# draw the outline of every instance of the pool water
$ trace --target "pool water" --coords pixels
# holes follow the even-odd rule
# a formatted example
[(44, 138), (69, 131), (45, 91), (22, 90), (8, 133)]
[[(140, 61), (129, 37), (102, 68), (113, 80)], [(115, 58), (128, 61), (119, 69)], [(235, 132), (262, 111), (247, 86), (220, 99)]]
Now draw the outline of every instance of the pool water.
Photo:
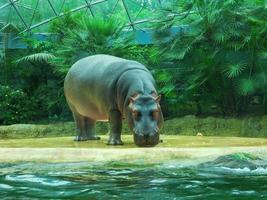
[(97, 163), (82, 162), (76, 163), (5, 163), (0, 164), (0, 196), (2, 200), (5, 199), (184, 199), (188, 200), (195, 199), (254, 199), (267, 199), (267, 163), (264, 159), (247, 157), (243, 158), (233, 155), (218, 157), (216, 160), (199, 164), (187, 163), (181, 160), (172, 160), (162, 164), (145, 164), (139, 161), (131, 163), (121, 162)]

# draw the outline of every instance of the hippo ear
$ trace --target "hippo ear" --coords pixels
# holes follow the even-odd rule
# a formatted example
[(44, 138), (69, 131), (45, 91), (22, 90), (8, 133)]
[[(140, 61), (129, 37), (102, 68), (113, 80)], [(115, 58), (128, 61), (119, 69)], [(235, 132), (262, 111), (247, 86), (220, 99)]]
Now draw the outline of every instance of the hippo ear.
[(153, 92), (152, 95), (153, 99), (158, 103), (160, 102), (161, 98), (161, 94), (157, 95), (157, 93)]
[(155, 99), (156, 102), (159, 103), (161, 99), (161, 95), (158, 95)]
[(135, 94), (129, 98), (130, 103), (134, 103), (138, 97), (138, 94)]
[(135, 99), (134, 97), (130, 97), (130, 99), (129, 97), (130, 103), (134, 103)]

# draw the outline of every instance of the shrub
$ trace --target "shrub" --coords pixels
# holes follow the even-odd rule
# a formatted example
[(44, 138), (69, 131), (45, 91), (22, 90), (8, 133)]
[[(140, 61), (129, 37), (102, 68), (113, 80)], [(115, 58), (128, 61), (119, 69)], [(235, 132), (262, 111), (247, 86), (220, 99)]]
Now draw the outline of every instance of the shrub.
[[(56, 31), (55, 34), (59, 35), (55, 44), (54, 42), (52, 53), (57, 57), (51, 61), (54, 65), (56, 71), (64, 76), (72, 64), (73, 64), (78, 60), (84, 57), (97, 54), (108, 54), (123, 57), (123, 55), (127, 54), (131, 51), (130, 46), (130, 38), (125, 38), (123, 30), (123, 25), (112, 19), (106, 20), (99, 18), (92, 18), (87, 15), (74, 14), (66, 17), (63, 21), (65, 22), (64, 24), (56, 20), (52, 25), (51, 30)], [(59, 28), (53, 28), (56, 26), (65, 31), (60, 33)]]
[(28, 121), (33, 119), (36, 113), (35, 111), (36, 107), (36, 104), (34, 98), (29, 98), (22, 90), (18, 89), (14, 89), (8, 86), (0, 85), (0, 123), (3, 124), (10, 124)]
[[(264, 1), (244, 1), (240, 0), (232, 1), (193, 0), (191, 1), (186, 1), (181, 5), (177, 2), (178, 6), (174, 8), (174, 13), (186, 13), (180, 17), (171, 19), (161, 24), (156, 35), (161, 53), (159, 57), (163, 58), (163, 61), (168, 62), (176, 69), (170, 76), (174, 83), (175, 88), (182, 87), (183, 89), (178, 96), (184, 98), (185, 101), (195, 100), (199, 107), (200, 112), (203, 105), (210, 101), (210, 107), (213, 104), (220, 108), (222, 114), (227, 115), (240, 115), (246, 113), (249, 104), (255, 95), (261, 96), (263, 100), (260, 103), (265, 107), (267, 95), (267, 74), (267, 40), (266, 36), (267, 32), (266, 26), (267, 10)], [(173, 35), (170, 28), (176, 26), (184, 27), (185, 23), (187, 26)], [(188, 15), (189, 11), (194, 14)]]

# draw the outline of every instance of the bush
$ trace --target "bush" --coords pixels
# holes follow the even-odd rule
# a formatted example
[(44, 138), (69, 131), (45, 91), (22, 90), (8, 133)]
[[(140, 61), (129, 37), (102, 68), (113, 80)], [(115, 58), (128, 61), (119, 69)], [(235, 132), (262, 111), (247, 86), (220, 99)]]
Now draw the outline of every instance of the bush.
[[(184, 2), (183, 6), (179, 6), (175, 7), (173, 13), (186, 13), (179, 18), (168, 19), (167, 22), (160, 24), (155, 35), (157, 37), (160, 54), (158, 57), (162, 58), (162, 62), (167, 62), (175, 69), (167, 78), (173, 81), (173, 91), (176, 90), (180, 101), (189, 102), (193, 100), (198, 105), (198, 114), (203, 114), (203, 108), (215, 105), (225, 115), (244, 115), (248, 110), (250, 103), (255, 96), (259, 96), (263, 99), (259, 102), (262, 107), (266, 106), (267, 90), (266, 91), (267, 81), (267, 40), (266, 36), (267, 32), (266, 26), (267, 10), (264, 1), (235, 1), (229, 0), (225, 1), (197, 0)], [(171, 27), (178, 26), (183, 27), (182, 31), (172, 34)], [(188, 11), (192, 11), (193, 15), (188, 15)], [(179, 92), (178, 88), (183, 88)]]
[(3, 124), (10, 124), (28, 121), (32, 120), (36, 113), (35, 112), (37, 106), (36, 105), (34, 98), (31, 98), (26, 95), (23, 91), (19, 89), (15, 89), (8, 86), (0, 85), (0, 123)]
[[(131, 51), (130, 46), (130, 38), (126, 38), (123, 33), (123, 25), (112, 19), (106, 20), (99, 18), (91, 18), (87, 15), (73, 14), (64, 18), (64, 23), (61, 21), (55, 20), (51, 27), (51, 31), (57, 31), (54, 33), (59, 36), (56, 43), (53, 43), (52, 52), (56, 57), (50, 62), (55, 66), (55, 70), (60, 74), (65, 75), (72, 64), (73, 64), (78, 60), (87, 56), (98, 54), (108, 54), (123, 57), (123, 55), (127, 54)], [(64, 29), (64, 32), (59, 31)], [(60, 29), (57, 27), (61, 27)]]

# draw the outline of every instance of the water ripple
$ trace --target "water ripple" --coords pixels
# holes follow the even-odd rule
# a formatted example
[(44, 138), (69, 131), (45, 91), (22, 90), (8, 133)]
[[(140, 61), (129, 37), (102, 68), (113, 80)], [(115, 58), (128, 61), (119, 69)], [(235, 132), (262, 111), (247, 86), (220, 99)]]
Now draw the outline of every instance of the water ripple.
[(22, 182), (39, 183), (43, 185), (54, 186), (60, 186), (65, 185), (71, 183), (67, 181), (55, 180), (51, 180), (47, 178), (42, 178), (35, 175), (30, 174), (26, 174), (24, 175), (6, 175), (5, 178), (7, 181)]
[(215, 199), (220, 200), (233, 199), (233, 196), (237, 199), (255, 200), (262, 199), (267, 196), (267, 187), (266, 183), (267, 175), (267, 165), (261, 162), (262, 166), (254, 165), (253, 161), (236, 161), (228, 156), (226, 163), (224, 158), (216, 159), (216, 162), (209, 162), (202, 164), (189, 165), (176, 160), (160, 165), (130, 165), (126, 163), (109, 163), (105, 164), (85, 163), (58, 163), (54, 164), (48, 163), (30, 163), (0, 164), (0, 194), (1, 200), (16, 199), (25, 199), (29, 200), (38, 199), (183, 199), (190, 200), (203, 199), (210, 200)]
[(9, 185), (5, 184), (1, 184), (0, 182), (0, 189), (4, 189), (2, 190), (7, 189), (13, 189), (13, 187)]

